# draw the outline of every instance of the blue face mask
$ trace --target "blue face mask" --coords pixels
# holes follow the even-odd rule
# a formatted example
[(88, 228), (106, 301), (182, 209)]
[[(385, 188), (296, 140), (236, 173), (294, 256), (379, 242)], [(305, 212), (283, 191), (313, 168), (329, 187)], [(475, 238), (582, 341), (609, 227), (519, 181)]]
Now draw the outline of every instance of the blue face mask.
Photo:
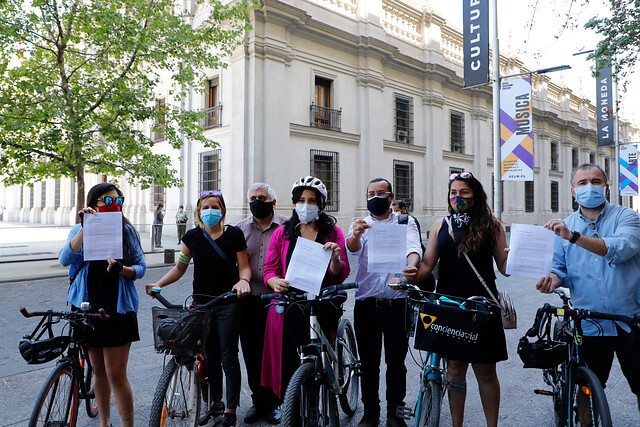
[(301, 203), (295, 204), (295, 210), (298, 216), (299, 220), (303, 223), (307, 224), (315, 220), (318, 216), (318, 210), (319, 212), (318, 206), (314, 205), (307, 204)]
[(576, 200), (578, 204), (584, 207), (589, 208), (595, 208), (601, 206), (605, 201), (605, 193), (606, 187), (591, 184), (587, 184), (580, 187), (575, 188)]
[(220, 210), (212, 209), (208, 209), (201, 211), (200, 216), (201, 221), (208, 227), (214, 227), (222, 218), (222, 213)]

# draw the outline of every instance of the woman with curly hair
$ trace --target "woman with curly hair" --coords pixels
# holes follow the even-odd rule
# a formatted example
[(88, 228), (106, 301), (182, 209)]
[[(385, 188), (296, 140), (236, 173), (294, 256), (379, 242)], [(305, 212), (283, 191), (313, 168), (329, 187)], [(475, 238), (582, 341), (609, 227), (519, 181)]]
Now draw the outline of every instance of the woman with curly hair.
[[(505, 232), (499, 220), (494, 217), (487, 203), (487, 196), (480, 182), (469, 171), (450, 175), (448, 198), (448, 210), (450, 215), (435, 222), (431, 228), (430, 236), (424, 256), (419, 268), (407, 267), (404, 271), (406, 279), (411, 282), (419, 280), (431, 272), (439, 259), (437, 292), (464, 298), (475, 296), (491, 297), (464, 256), (465, 252), (493, 294), (497, 295), (493, 265), (494, 259), (502, 275), (506, 275), (507, 247)], [(496, 363), (508, 359), (505, 337), (500, 313), (497, 309), (491, 316), (484, 333), (478, 338), (478, 349), (475, 359), (471, 364), (477, 380), (487, 426), (497, 426), (500, 398), (500, 386), (496, 372)], [(463, 426), (466, 391), (466, 374), (469, 362), (448, 360), (447, 380), (458, 387), (450, 387), (448, 394), (453, 426)]]

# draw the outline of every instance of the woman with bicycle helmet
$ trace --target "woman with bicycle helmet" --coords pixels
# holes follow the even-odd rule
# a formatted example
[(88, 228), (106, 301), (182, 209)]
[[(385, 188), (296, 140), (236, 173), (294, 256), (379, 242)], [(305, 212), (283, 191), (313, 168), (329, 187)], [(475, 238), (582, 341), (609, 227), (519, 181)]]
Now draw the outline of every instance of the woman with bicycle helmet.
[[(437, 292), (464, 298), (475, 296), (491, 297), (464, 256), (465, 252), (493, 294), (497, 295), (493, 265), (494, 259), (501, 273), (506, 275), (507, 248), (505, 232), (499, 220), (493, 216), (487, 202), (487, 196), (480, 182), (469, 171), (450, 175), (448, 198), (449, 216), (435, 222), (431, 228), (430, 236), (424, 256), (419, 268), (409, 266), (404, 270), (406, 279), (412, 283), (430, 274), (439, 259)], [(496, 372), (496, 363), (507, 359), (506, 342), (500, 312), (497, 308), (491, 315), (485, 331), (478, 339), (478, 351), (472, 366), (477, 379), (487, 425), (496, 427), (499, 413), (500, 386)], [(448, 397), (450, 404), (453, 426), (462, 426), (466, 393), (466, 374), (469, 362), (449, 360), (447, 374), (450, 384)]]
[[(194, 262), (193, 289), (194, 301), (198, 303), (207, 303), (211, 296), (218, 296), (231, 290), (236, 290), (239, 297), (250, 293), (251, 272), (248, 260), (246, 241), (243, 232), (237, 227), (223, 224), (226, 214), (226, 206), (222, 193), (216, 190), (201, 192), (196, 206), (194, 217), (199, 226), (186, 232), (182, 239), (183, 244), (176, 265), (157, 282), (146, 286), (146, 291), (150, 296), (154, 287), (161, 288), (177, 281), (184, 275), (192, 258)], [(209, 328), (209, 333), (205, 341), (206, 370), (213, 403), (200, 420), (200, 425), (206, 425), (210, 418), (221, 416), (224, 412), (223, 426), (236, 426), (236, 409), (239, 404), (241, 385), (241, 373), (238, 355), (239, 325), (237, 300), (233, 299), (217, 305), (213, 308)], [(221, 363), (226, 381), (226, 409), (222, 400), (222, 380), (220, 370)]]
[[(113, 391), (122, 426), (134, 426), (134, 414), (132, 392), (127, 376), (127, 365), (131, 342), (139, 340), (137, 314), (139, 299), (133, 281), (144, 276), (146, 267), (138, 233), (128, 219), (123, 216), (123, 259), (117, 260), (108, 257), (104, 260), (96, 261), (84, 261), (83, 250), (83, 231), (82, 222), (71, 229), (67, 242), (59, 252), (59, 261), (64, 266), (70, 266), (70, 275), (75, 275), (69, 290), (68, 301), (75, 310), (84, 302), (90, 302), (90, 312), (96, 312), (102, 307), (111, 318), (104, 320), (90, 320), (94, 330), (89, 334), (89, 355), (94, 371), (94, 389), (99, 412), (101, 427), (110, 426), (110, 407), (111, 391)], [(78, 212), (82, 220), (88, 215), (106, 212), (121, 212), (124, 201), (123, 193), (112, 183), (101, 183), (92, 187), (87, 194), (87, 206)]]
[[(350, 269), (345, 248), (345, 238), (340, 228), (336, 226), (336, 219), (324, 212), (327, 202), (327, 189), (320, 179), (310, 176), (306, 176), (297, 180), (292, 187), (292, 199), (294, 210), (289, 220), (275, 231), (270, 241), (264, 268), (264, 282), (277, 293), (294, 292), (302, 292), (293, 287), (284, 279), (297, 239), (304, 238), (322, 244), (324, 249), (332, 251), (331, 260), (322, 284), (322, 288), (341, 283), (348, 277)], [(293, 306), (287, 309), (286, 313), (277, 306), (271, 306), (268, 313), (263, 355), (262, 376), (262, 386), (273, 388), (275, 394), (282, 399), (289, 381), (299, 364), (297, 347), (308, 340), (308, 319), (299, 307)], [(317, 305), (318, 318), (327, 336), (335, 338), (337, 327), (342, 310), (328, 302)]]

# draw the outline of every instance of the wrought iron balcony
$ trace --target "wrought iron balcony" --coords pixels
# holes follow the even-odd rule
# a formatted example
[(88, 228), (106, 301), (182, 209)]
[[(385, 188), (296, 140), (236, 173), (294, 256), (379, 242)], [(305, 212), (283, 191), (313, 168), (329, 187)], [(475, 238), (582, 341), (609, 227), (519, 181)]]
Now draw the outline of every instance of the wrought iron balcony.
[(222, 106), (220, 103), (219, 105), (205, 109), (205, 116), (202, 120), (202, 125), (205, 130), (214, 128), (222, 126), (222, 116), (221, 118), (222, 110)]
[(310, 126), (340, 132), (341, 130), (341, 109), (333, 109), (313, 104), (310, 105)]

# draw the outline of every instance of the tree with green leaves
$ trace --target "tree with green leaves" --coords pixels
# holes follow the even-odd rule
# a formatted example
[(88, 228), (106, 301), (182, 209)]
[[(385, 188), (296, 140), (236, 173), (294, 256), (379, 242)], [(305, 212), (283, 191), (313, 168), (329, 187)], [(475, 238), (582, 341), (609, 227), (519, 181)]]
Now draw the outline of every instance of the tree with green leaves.
[[(152, 139), (143, 130), (143, 123), (151, 123), (154, 132), (163, 134), (172, 147), (179, 149), (185, 140), (198, 141), (210, 147), (217, 144), (205, 138), (199, 122), (204, 113), (184, 108), (188, 90), (204, 90), (204, 70), (224, 67), (223, 57), (230, 55), (244, 40), (245, 33), (249, 28), (250, 0), (231, 2), (216, 0), (195, 0), (179, 2), (172, 0), (0, 0), (0, 178), (5, 185), (28, 184), (48, 178), (75, 177), (77, 184), (77, 207), (84, 206), (84, 178), (86, 173), (124, 176), (129, 182), (146, 188), (153, 183), (169, 187), (181, 183), (171, 167), (169, 156), (154, 153)], [(157, 105), (157, 87), (168, 88), (173, 104)], [(193, 26), (195, 10), (209, 11), (208, 18)]]

